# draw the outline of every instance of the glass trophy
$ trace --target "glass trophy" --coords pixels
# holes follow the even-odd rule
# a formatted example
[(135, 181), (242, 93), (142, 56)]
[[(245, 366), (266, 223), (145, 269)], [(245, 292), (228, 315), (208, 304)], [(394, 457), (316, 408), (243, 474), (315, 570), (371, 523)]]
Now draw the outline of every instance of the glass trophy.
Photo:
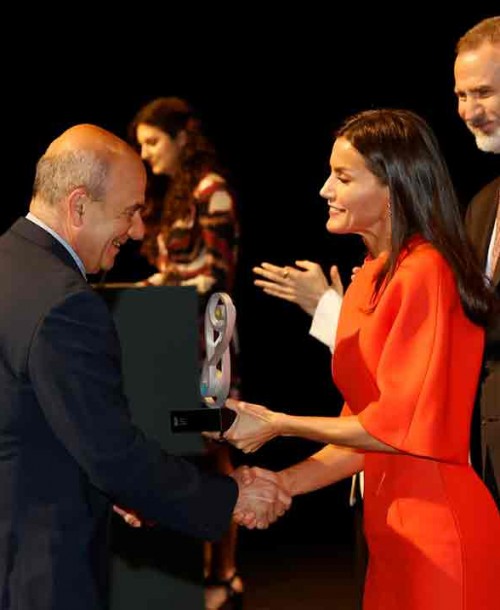
[(206, 354), (202, 369), (200, 382), (201, 402), (201, 408), (171, 411), (171, 426), (172, 432), (197, 432), (206, 431), (222, 433), (230, 427), (237, 414), (224, 406), (230, 390), (231, 374), (231, 368), (230, 345), (235, 325), (236, 311), (233, 303), (228, 293), (219, 292), (212, 294), (205, 309), (204, 326)]

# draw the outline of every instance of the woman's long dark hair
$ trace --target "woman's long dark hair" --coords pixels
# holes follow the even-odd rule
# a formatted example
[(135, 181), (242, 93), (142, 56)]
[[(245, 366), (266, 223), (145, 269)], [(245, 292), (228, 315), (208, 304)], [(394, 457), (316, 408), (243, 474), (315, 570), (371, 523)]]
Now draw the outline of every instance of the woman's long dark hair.
[(462, 306), (468, 318), (475, 323), (483, 326), (488, 324), (493, 307), (493, 295), (483, 274), (476, 255), (467, 237), (460, 208), (447, 166), (434, 133), (426, 122), (418, 115), (408, 110), (392, 109), (379, 109), (365, 111), (348, 118), (335, 135), (346, 138), (363, 157), (370, 171), (389, 189), (391, 210), (391, 252), (376, 281), (375, 297), (394, 274), (400, 255), (412, 237), (420, 235), (437, 249), (449, 264), (455, 276)]
[(145, 124), (158, 128), (174, 139), (182, 130), (186, 132), (186, 143), (180, 153), (178, 168), (172, 177), (153, 175), (148, 167), (148, 179), (144, 220), (146, 227), (146, 234), (141, 250), (153, 265), (158, 254), (156, 236), (160, 231), (167, 232), (174, 221), (188, 216), (192, 207), (194, 190), (204, 175), (210, 171), (223, 173), (214, 148), (202, 131), (201, 123), (195, 111), (185, 100), (175, 97), (161, 97), (153, 100), (140, 108), (128, 127), (128, 139), (138, 148), (136, 133), (138, 124)]

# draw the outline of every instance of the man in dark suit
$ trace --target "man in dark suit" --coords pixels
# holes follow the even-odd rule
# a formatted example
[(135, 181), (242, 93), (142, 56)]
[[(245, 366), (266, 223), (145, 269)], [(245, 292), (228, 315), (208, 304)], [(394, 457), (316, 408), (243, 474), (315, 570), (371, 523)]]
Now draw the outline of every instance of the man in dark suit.
[(101, 610), (107, 606), (108, 528), (111, 504), (134, 508), (145, 519), (194, 536), (210, 539), (222, 536), (233, 516), (245, 514), (244, 522), (251, 525), (270, 518), (274, 520), (288, 507), (288, 499), (272, 480), (265, 484), (241, 468), (230, 476), (203, 474), (186, 460), (165, 454), (157, 444), (149, 440), (132, 424), (122, 388), (120, 346), (110, 312), (101, 297), (87, 284), (85, 274), (110, 269), (121, 246), (129, 239), (142, 239), (144, 229), (140, 213), (144, 205), (145, 171), (140, 158), (123, 140), (93, 125), (77, 125), (57, 138), (38, 162), (29, 215), (18, 220), (0, 239), (0, 355), (0, 609), (30, 610)]
[[(493, 17), (481, 21), (464, 34), (457, 43), (455, 65), (455, 90), (458, 100), (458, 113), (474, 136), (478, 149), (500, 155), (500, 17)], [(473, 423), (471, 454), (473, 464), (487, 485), (500, 508), (500, 317), (496, 316), (487, 330), (483, 379), (478, 392), (475, 416)], [(467, 229), (486, 272), (495, 287), (496, 294), (500, 297), (500, 261), (498, 252), (500, 248), (500, 177), (497, 177), (480, 191), (472, 200), (467, 210), (466, 219)]]

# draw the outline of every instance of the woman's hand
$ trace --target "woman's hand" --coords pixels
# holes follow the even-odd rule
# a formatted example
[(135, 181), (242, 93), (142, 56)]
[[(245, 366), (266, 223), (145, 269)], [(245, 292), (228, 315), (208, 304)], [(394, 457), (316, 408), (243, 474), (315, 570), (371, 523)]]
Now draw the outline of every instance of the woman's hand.
[[(299, 305), (308, 314), (313, 316), (319, 301), (323, 295), (330, 287), (326, 278), (319, 264), (305, 260), (296, 262), (296, 267), (289, 266), (281, 267), (265, 262), (258, 266), (253, 268), (253, 272), (262, 278), (254, 280), (254, 284), (262, 289), (265, 293)], [(332, 288), (338, 292), (343, 290), (336, 266), (331, 269)]]
[[(282, 419), (286, 417), (285, 414), (273, 412), (263, 406), (247, 402), (228, 399), (224, 406), (237, 412), (237, 416), (231, 427), (224, 433), (223, 438), (239, 449), (246, 453), (254, 452), (264, 444), (273, 438), (280, 435), (280, 431)], [(203, 433), (204, 436), (215, 439), (220, 439), (219, 433)]]

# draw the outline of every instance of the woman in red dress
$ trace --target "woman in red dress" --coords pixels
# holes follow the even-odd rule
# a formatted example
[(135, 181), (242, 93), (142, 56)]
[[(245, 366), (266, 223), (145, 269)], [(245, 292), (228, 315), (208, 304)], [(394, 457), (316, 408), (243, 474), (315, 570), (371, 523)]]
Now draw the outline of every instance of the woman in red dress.
[(369, 254), (347, 291), (342, 305), (332, 365), (333, 378), (346, 401), (340, 417), (305, 417), (273, 412), (259, 405), (229, 400), (228, 405), (239, 413), (225, 438), (247, 453), (277, 436), (298, 436), (327, 444), (320, 452), (280, 472), (283, 484), (295, 496), (323, 487), (365, 469), (364, 520), (370, 555), (363, 607), (367, 610), (491, 610), (499, 608), (500, 548), (500, 517), (490, 494), (471, 467), (468, 460), (471, 413), (482, 360), (485, 325), (497, 306), (466, 238), (454, 190), (433, 132), (419, 116), (404, 110), (370, 110), (349, 118), (337, 134), (330, 159), (331, 173), (320, 193), (328, 202), (327, 230), (333, 233), (361, 234)]

